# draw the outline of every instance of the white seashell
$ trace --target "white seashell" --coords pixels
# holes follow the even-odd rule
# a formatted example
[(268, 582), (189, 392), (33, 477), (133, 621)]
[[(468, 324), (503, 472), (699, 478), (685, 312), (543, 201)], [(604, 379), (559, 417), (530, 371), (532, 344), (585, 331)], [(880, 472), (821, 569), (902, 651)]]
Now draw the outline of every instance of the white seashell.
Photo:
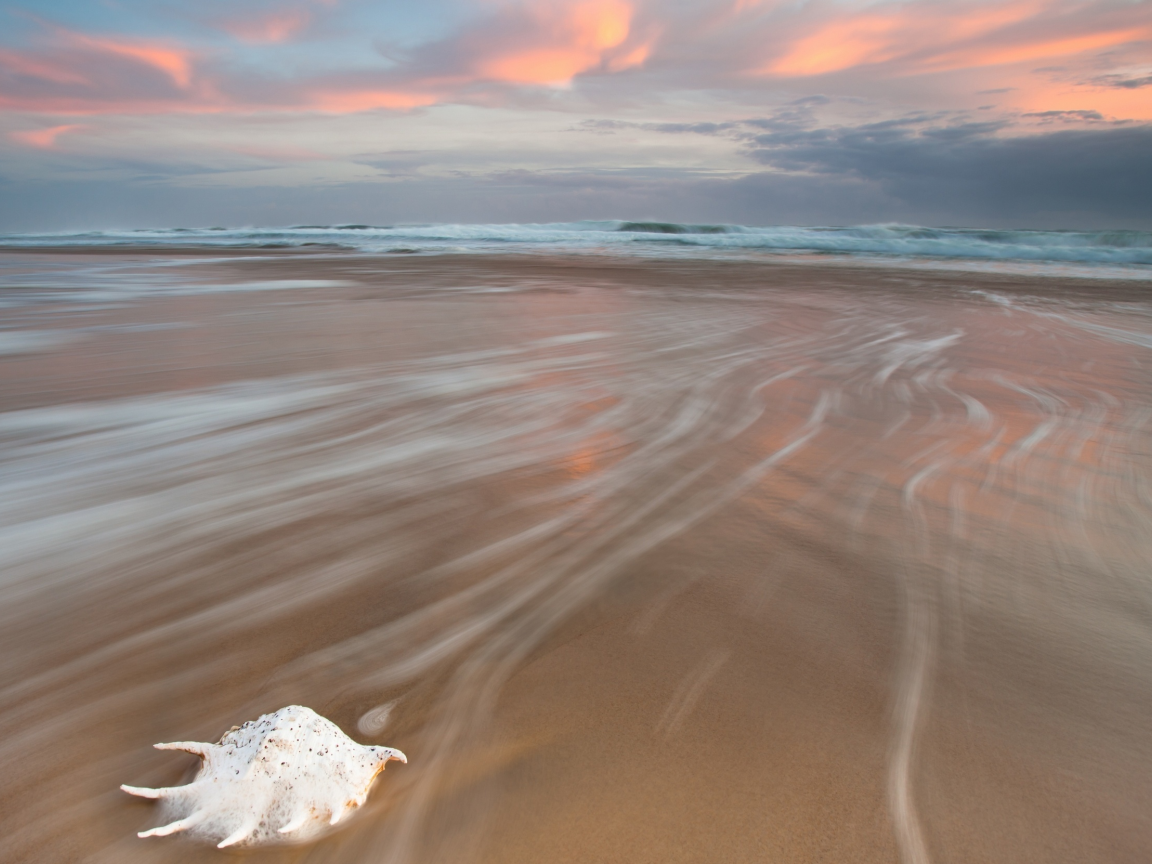
[(139, 833), (138, 837), (163, 836), (179, 832), (217, 843), (218, 847), (294, 842), (314, 837), (341, 820), (350, 811), (362, 805), (375, 778), (392, 758), (407, 763), (404, 753), (391, 748), (360, 745), (346, 736), (335, 724), (303, 706), (289, 706), (229, 730), (217, 744), (181, 742), (154, 745), (158, 749), (183, 750), (200, 756), (203, 761), (195, 780), (189, 785), (156, 789), (120, 786), (128, 794), (160, 800), (170, 824)]

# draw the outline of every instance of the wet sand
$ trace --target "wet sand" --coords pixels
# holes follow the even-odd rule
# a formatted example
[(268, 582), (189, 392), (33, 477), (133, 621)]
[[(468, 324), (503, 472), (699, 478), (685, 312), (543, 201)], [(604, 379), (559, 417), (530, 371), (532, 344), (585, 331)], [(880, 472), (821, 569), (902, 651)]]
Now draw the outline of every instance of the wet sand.
[[(273, 250), (168, 252), (0, 252), (0, 860), (49, 862), (202, 862), (233, 854), (270, 862), (1012, 862), (1145, 862), (1152, 854), (1152, 434), (1152, 301), (1144, 284), (822, 265), (528, 256), (378, 256)], [(360, 741), (403, 748), (410, 764), (389, 766), (364, 809), (332, 835), (306, 846), (233, 853), (134, 834), (157, 824), (152, 805), (118, 792), (118, 784), (167, 785), (190, 779), (194, 758), (150, 749), (157, 740), (215, 740), (232, 725), (294, 702), (314, 707)]]

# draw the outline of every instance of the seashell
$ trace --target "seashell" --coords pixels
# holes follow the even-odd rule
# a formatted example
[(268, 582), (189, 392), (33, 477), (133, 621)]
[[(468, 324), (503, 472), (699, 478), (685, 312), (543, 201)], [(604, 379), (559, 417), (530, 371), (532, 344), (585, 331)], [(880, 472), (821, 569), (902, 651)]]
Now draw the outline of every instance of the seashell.
[(316, 837), (363, 803), (375, 778), (392, 758), (407, 763), (405, 754), (392, 748), (360, 745), (346, 736), (335, 724), (303, 706), (289, 706), (227, 731), (217, 744), (182, 742), (155, 744), (156, 749), (180, 750), (199, 755), (203, 761), (195, 780), (188, 785), (155, 789), (120, 786), (128, 794), (159, 800), (168, 819), (175, 820), (137, 835), (142, 838), (184, 832), (195, 838), (216, 842), (218, 847), (295, 842)]

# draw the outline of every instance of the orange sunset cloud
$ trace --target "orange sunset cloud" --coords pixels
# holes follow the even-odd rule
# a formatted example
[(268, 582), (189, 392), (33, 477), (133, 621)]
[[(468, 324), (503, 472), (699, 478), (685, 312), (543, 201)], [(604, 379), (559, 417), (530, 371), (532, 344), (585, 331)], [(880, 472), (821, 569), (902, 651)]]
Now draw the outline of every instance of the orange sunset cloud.
[[(477, 71), (481, 77), (512, 83), (556, 85), (567, 84), (575, 75), (601, 65), (608, 51), (622, 45), (629, 36), (633, 8), (622, 0), (586, 0), (566, 6), (550, 4), (534, 11), (541, 36), (541, 44), (518, 46), (500, 55), (484, 60)], [(635, 49), (630, 53), (631, 65), (643, 62), (648, 52)]]
[[(482, 13), (441, 38), (404, 49), (386, 63), (368, 53), (342, 68), (319, 42), (295, 46), (296, 59), (290, 69), (272, 58), (273, 47), (246, 58), (247, 44), (277, 45), (296, 37), (317, 15), (338, 13), (298, 0), (268, 14), (239, 15), (216, 25), (245, 44), (87, 34), (45, 23), (47, 37), (38, 46), (0, 47), (0, 106), (30, 112), (63, 114), (316, 112), (342, 114), (381, 110), (401, 111), (453, 102), (495, 105), (511, 98), (509, 91), (519, 87), (570, 87), (582, 74), (610, 75), (644, 66), (652, 75), (631, 77), (630, 87), (765, 88), (802, 86), (801, 79), (858, 69), (849, 89), (862, 92), (898, 77), (950, 74), (932, 84), (943, 96), (1006, 87), (1002, 82), (973, 84), (978, 69), (991, 69), (1014, 89), (1012, 96), (994, 100), (1001, 105), (1042, 111), (1069, 104), (1123, 118), (1146, 117), (1144, 91), (1130, 87), (1120, 92), (1105, 79), (1116, 68), (1140, 68), (1152, 37), (1152, 23), (1139, 16), (1138, 4), (1094, 6), (1047, 0), (870, 3), (865, 6), (795, 4), (746, 0), (716, 4), (726, 27), (702, 25), (648, 0), (492, 0), (482, 5)], [(1058, 81), (1023, 64), (1073, 64)], [(1126, 53), (1125, 61), (1100, 59), (1100, 52)]]
[(1075, 32), (1070, 22), (1059, 22), (1066, 35), (1053, 35), (1052, 26), (1033, 26), (1052, 4), (1035, 0), (1019, 2), (990, 6), (907, 4), (884, 11), (871, 11), (841, 16), (821, 23), (786, 46), (780, 55), (759, 69), (760, 73), (788, 77), (819, 75), (867, 65), (898, 62), (906, 72), (941, 71), (992, 65), (1002, 65), (1063, 57), (1152, 37), (1152, 23), (1115, 27), (1102, 18), (1096, 32)]

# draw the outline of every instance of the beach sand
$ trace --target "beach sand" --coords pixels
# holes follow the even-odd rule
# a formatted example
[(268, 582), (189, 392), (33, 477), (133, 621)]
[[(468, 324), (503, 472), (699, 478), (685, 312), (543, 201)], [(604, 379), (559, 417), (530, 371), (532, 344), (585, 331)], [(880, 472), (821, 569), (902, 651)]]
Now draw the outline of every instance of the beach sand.
[(228, 727), (295, 702), (316, 709), (359, 741), (402, 748), (410, 763), (389, 765), (363, 811), (320, 842), (242, 853), (266, 862), (955, 862), (1146, 862), (1152, 854), (1152, 475), (1152, 304), (1143, 283), (851, 265), (527, 255), (371, 256), (320, 251), (75, 249), (0, 253), (0, 644), (0, 860), (16, 862), (208, 862), (229, 854), (172, 838), (140, 840), (134, 834), (158, 824), (154, 807), (117, 789), (188, 782), (197, 760), (150, 747), (161, 740), (215, 741)]

